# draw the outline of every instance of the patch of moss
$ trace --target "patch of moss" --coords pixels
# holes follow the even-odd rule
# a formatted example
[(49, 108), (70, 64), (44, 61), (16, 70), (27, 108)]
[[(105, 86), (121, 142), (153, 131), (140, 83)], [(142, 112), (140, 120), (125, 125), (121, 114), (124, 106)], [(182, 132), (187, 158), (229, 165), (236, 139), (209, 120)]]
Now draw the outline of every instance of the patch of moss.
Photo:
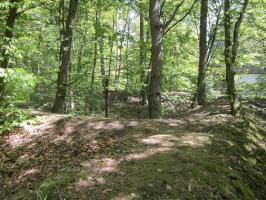
[(65, 187), (70, 183), (74, 182), (75, 180), (75, 174), (73, 170), (67, 169), (65, 169), (61, 171), (61, 172), (54, 176), (46, 179), (40, 183), (35, 192), (38, 200), (47, 200), (60, 199), (61, 194), (60, 193), (60, 189)]
[[(241, 195), (242, 198), (240, 199), (255, 199), (254, 195), (248, 186), (240, 180), (234, 180), (233, 179), (232, 184), (238, 193), (241, 194)], [(238, 200), (239, 198), (240, 195), (238, 195)]]

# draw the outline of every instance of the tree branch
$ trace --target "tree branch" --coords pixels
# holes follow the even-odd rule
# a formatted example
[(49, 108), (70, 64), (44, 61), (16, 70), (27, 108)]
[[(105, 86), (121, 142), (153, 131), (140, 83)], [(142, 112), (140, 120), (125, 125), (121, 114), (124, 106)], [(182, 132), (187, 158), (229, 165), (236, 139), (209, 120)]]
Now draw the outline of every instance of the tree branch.
[[(175, 18), (175, 16), (176, 16), (178, 11), (185, 1), (183, 0), (182, 2), (177, 5), (174, 11), (171, 15), (168, 21), (163, 25), (163, 29), (166, 29), (172, 22)], [(165, 2), (164, 0), (163, 4), (164, 6), (164, 2)]]
[(241, 23), (242, 23), (246, 10), (249, 2), (249, 0), (245, 0), (241, 11), (238, 19), (236, 23), (235, 24), (233, 36), (233, 40), (232, 53), (232, 62), (235, 63), (237, 53), (238, 49), (239, 42), (238, 41), (239, 32)]
[(190, 8), (187, 12), (182, 18), (178, 20), (172, 25), (168, 28), (167, 27), (165, 31), (164, 29), (164, 34), (166, 34), (175, 26), (180, 22), (182, 21), (190, 14), (198, 0), (195, 0)]
[(162, 13), (166, 0), (163, 0), (162, 4), (161, 5), (160, 13)]
[(210, 62), (211, 58), (211, 52), (213, 48), (216, 38), (218, 28), (220, 20), (221, 10), (222, 9), (220, 9), (216, 17), (217, 17), (215, 26), (213, 30), (213, 32), (209, 40), (208, 46), (207, 61)]
[(19, 15), (28, 11), (35, 8), (46, 4), (48, 2), (40, 2), (39, 4), (33, 5), (30, 7), (22, 10), (16, 13), (16, 15)]

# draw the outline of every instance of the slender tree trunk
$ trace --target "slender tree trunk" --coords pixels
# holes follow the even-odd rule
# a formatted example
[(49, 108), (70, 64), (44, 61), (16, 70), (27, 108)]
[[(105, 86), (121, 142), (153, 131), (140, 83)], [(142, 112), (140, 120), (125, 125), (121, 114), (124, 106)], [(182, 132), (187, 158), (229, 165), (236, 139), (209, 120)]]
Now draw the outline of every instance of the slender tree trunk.
[[(206, 38), (205, 36), (203, 40), (200, 38), (204, 36), (200, 34), (204, 32), (205, 32), (204, 30), (200, 31), (199, 38), (200, 42), (199, 47), (200, 45), (200, 54), (202, 53), (203, 56), (204, 49), (207, 48), (206, 53), (204, 59), (206, 59), (203, 66), (200, 64), (201, 62), (201, 56), (199, 62), (199, 70), (198, 79), (197, 90), (193, 98), (193, 101), (191, 105), (191, 108), (195, 108), (197, 104), (201, 105), (205, 105), (206, 104), (206, 91), (205, 93), (206, 88), (205, 81), (207, 70), (208, 68), (215, 51), (214, 44), (215, 44), (217, 32), (220, 20), (221, 7), (216, 14), (216, 20), (214, 28), (209, 32), (208, 40), (207, 37), (207, 22), (208, 14), (207, 12), (206, 15), (206, 22), (205, 19), (203, 24), (206, 24), (205, 31), (206, 29)], [(208, 13), (208, 1), (207, 4), (201, 7), (201, 12), (205, 13), (204, 12), (203, 10), (207, 11)], [(204, 48), (201, 44), (201, 40), (202, 42), (206, 39), (207, 44)], [(204, 91), (199, 95), (201, 87)], [(201, 98), (204, 103), (201, 103)], [(203, 94), (202, 96), (203, 98), (200, 97), (201, 94)], [(205, 3), (207, 2), (203, 2), (202, 5)], [(205, 42), (202, 44), (206, 44)], [(205, 7), (205, 9), (202, 8)], [(202, 14), (201, 17), (203, 17)]]
[(145, 38), (144, 33), (145, 35), (144, 24), (144, 17), (141, 13), (140, 15), (140, 61), (141, 77), (140, 76), (141, 84), (141, 89), (142, 105), (145, 105), (146, 103), (145, 80)]
[(148, 114), (150, 119), (158, 118), (160, 117), (161, 99), (161, 82), (162, 78), (163, 56), (163, 24), (161, 23), (160, 16), (161, 15), (160, 8), (161, 10), (160, 4), (160, 0), (150, 0), (149, 16), (150, 18), (151, 36), (152, 40), (151, 59), (152, 64), (151, 69), (151, 73), (149, 89), (148, 100)]
[[(100, 4), (98, 4), (97, 9), (98, 16), (97, 19), (99, 20), (95, 21), (99, 23), (96, 23), (96, 30), (99, 28), (99, 34), (100, 34), (99, 43), (99, 54), (101, 71), (102, 83), (102, 91), (104, 102), (104, 106), (105, 116), (107, 119), (108, 115), (108, 88), (109, 80), (107, 76), (106, 75), (106, 66), (104, 51), (104, 35), (101, 22), (101, 12), (99, 11), (100, 9)], [(98, 31), (95, 32), (97, 32), (98, 34)]]
[(105, 117), (108, 118), (109, 116), (109, 90), (110, 80), (111, 70), (112, 62), (113, 46), (113, 41), (110, 41), (110, 49), (109, 62), (108, 71), (108, 75), (106, 75), (105, 90)]
[(200, 28), (200, 32), (199, 49), (200, 50), (199, 63), (198, 81), (197, 88), (197, 97), (194, 99), (197, 101), (198, 105), (205, 105), (206, 103), (206, 91), (205, 78), (207, 66), (207, 60), (208, 54), (207, 56), (208, 50), (207, 33), (207, 29), (208, 9), (208, 0), (201, 0)]
[(126, 91), (128, 91), (129, 81), (130, 73), (129, 58), (129, 52), (128, 54), (129, 48), (129, 41), (130, 29), (130, 25), (131, 21), (132, 20), (128, 19), (127, 31), (127, 35), (126, 48), (126, 71), (127, 69), (126, 74)]
[(98, 22), (99, 18), (99, 12), (97, 9), (95, 16), (95, 25), (94, 30), (95, 28), (94, 43), (94, 50), (93, 65), (92, 70), (91, 85), (91, 89), (93, 90), (95, 78), (95, 72), (97, 61), (98, 44), (98, 32), (99, 20)]
[(65, 0), (60, 0), (59, 5), (59, 20), (60, 30), (59, 35), (60, 33), (59, 40), (60, 38), (59, 45), (60, 45), (59, 48), (59, 65), (60, 67), (62, 62), (63, 48), (64, 35), (65, 29)]
[(91, 90), (93, 90), (95, 77), (95, 70), (97, 63), (97, 55), (98, 47), (96, 39), (97, 39), (95, 35), (94, 49), (93, 62), (93, 63), (91, 75)]
[(95, 70), (97, 62), (97, 50), (98, 52), (97, 48), (98, 50), (97, 46), (97, 42), (95, 40), (94, 47), (94, 51), (93, 64), (92, 71), (91, 84), (91, 88), (92, 90), (94, 86), (95, 76)]
[(77, 74), (80, 74), (82, 66), (82, 59), (84, 51), (84, 49), (86, 42), (86, 38), (88, 30), (88, 26), (86, 27), (85, 27), (84, 31), (81, 36), (82, 38), (79, 45), (80, 47), (78, 51), (77, 66)]
[[(11, 0), (9, 1), (10, 5), (9, 12), (6, 21), (6, 30), (4, 34), (4, 45), (9, 47), (13, 36), (13, 30), (15, 25), (17, 14), (18, 7), (16, 4), (20, 1), (18, 0)], [(1, 56), (2, 60), (0, 62), (0, 67), (3, 69), (0, 69), (0, 100), (0, 105), (4, 105), (5, 99), (5, 87), (4, 78), (5, 77), (1, 76), (1, 73), (3, 73), (5, 69), (9, 67), (9, 57), (8, 53), (5, 48), (1, 48)]]
[[(117, 37), (115, 42), (116, 48), (116, 55), (115, 59), (116, 57), (115, 61), (116, 59), (115, 70), (115, 83), (117, 83), (118, 70), (119, 64), (119, 42)], [(118, 8), (116, 8), (115, 15), (115, 30), (117, 34), (118, 32)]]
[[(89, 93), (93, 94), (94, 94), (94, 88), (95, 76), (95, 72), (97, 64), (98, 52), (98, 42), (99, 24), (99, 17), (100, 13), (99, 9), (99, 5), (97, 5), (95, 16), (94, 29), (95, 33), (94, 34), (94, 49), (93, 62), (92, 71), (90, 87), (91, 92)], [(90, 106), (90, 110), (93, 111), (94, 109), (94, 104), (91, 100), (91, 103), (87, 104)], [(89, 102), (89, 94), (86, 97), (86, 102)], [(86, 107), (87, 109), (87, 106)]]
[(229, 13), (231, 5), (229, 4), (231, 4), (230, 0), (225, 0), (224, 3), (224, 18), (225, 38), (225, 52), (224, 50), (226, 69), (226, 77), (227, 89), (229, 100), (230, 105), (231, 109), (231, 114), (235, 115), (235, 102), (237, 97), (236, 94), (235, 84), (234, 77), (235, 73), (234, 71), (234, 67), (232, 61), (232, 48), (231, 29), (231, 17)]
[(105, 80), (104, 82), (105, 78), (105, 74), (106, 76), (105, 71), (105, 65), (104, 50), (104, 45), (103, 38), (101, 38), (99, 42), (100, 59), (101, 70), (102, 82), (102, 87), (105, 88)]
[(123, 43), (125, 39), (125, 37), (126, 27), (128, 26), (129, 16), (129, 10), (127, 13), (127, 17), (126, 22), (124, 26), (122, 31), (122, 35), (120, 39), (119, 50), (119, 62), (117, 72), (116, 80), (116, 84), (118, 85), (120, 81), (120, 75), (122, 70), (123, 62)]
[[(112, 37), (110, 38), (109, 39), (109, 45), (110, 49), (109, 60), (108, 73), (106, 77), (105, 90), (105, 117), (108, 118), (109, 116), (109, 87), (110, 83), (111, 69), (113, 61), (113, 52), (114, 42)], [(117, 22), (117, 14), (115, 13), (113, 17), (113, 30), (115, 30)]]
[(227, 91), (232, 115), (236, 115), (238, 110), (237, 100), (237, 96), (235, 84), (235, 72), (234, 67), (235, 67), (238, 48), (238, 38), (239, 34), (240, 26), (243, 20), (249, 1), (250, 0), (245, 0), (240, 13), (239, 17), (234, 25), (234, 30), (232, 35), (231, 31), (232, 33), (232, 16), (230, 12), (231, 10), (231, 0), (224, 0), (224, 18), (225, 40), (225, 50), (224, 50), (226, 69), (226, 75)]
[(107, 76), (106, 75), (105, 59), (104, 54), (104, 47), (103, 36), (101, 36), (101, 38), (99, 42), (100, 58), (101, 69), (102, 83), (103, 92), (104, 100), (104, 105), (105, 117), (108, 118), (108, 90), (109, 80)]
[[(70, 0), (67, 19), (66, 22), (60, 47), (60, 57), (61, 61), (60, 62), (60, 66), (58, 75), (57, 88), (56, 97), (54, 105), (53, 112), (58, 113), (64, 113), (66, 108), (65, 103), (66, 94), (67, 90), (67, 80), (70, 61), (71, 50), (72, 44), (73, 30), (78, 4), (78, 0)], [(61, 1), (60, 6), (62, 6), (62, 2)], [(63, 26), (64, 27), (65, 26), (61, 24), (61, 26)], [(63, 23), (63, 21), (60, 22)]]

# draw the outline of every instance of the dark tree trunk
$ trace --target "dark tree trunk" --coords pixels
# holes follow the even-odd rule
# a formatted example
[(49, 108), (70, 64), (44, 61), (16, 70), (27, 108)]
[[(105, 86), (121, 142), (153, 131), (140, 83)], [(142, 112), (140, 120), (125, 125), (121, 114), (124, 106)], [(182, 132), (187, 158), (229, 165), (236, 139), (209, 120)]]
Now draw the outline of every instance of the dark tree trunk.
[(161, 101), (161, 82), (162, 78), (163, 56), (163, 25), (160, 19), (161, 12), (160, 11), (161, 9), (160, 4), (160, 0), (150, 0), (150, 5), (149, 12), (151, 32), (152, 45), (151, 54), (151, 72), (149, 89), (148, 98), (148, 114), (149, 118), (153, 119), (158, 118), (160, 117)]
[(102, 80), (102, 87), (105, 88), (105, 75), (106, 77), (105, 70), (105, 64), (104, 51), (104, 47), (103, 38), (101, 38), (99, 42), (100, 59), (101, 72)]
[[(119, 66), (119, 41), (117, 36), (115, 43), (116, 43), (115, 47), (116, 45), (116, 51), (115, 55), (116, 53), (115, 60), (116, 60), (115, 65), (115, 83), (117, 83), (118, 68)], [(115, 32), (118, 33), (118, 8), (116, 8), (115, 17)]]
[(101, 36), (101, 38), (99, 42), (100, 58), (101, 72), (102, 80), (102, 84), (104, 101), (104, 105), (105, 117), (108, 118), (108, 92), (109, 80), (106, 74), (105, 58), (104, 55), (104, 47), (103, 36)]
[(236, 116), (238, 108), (237, 101), (237, 95), (235, 85), (235, 72), (234, 67), (235, 67), (238, 48), (238, 39), (240, 27), (241, 24), (249, 2), (249, 0), (245, 0), (241, 10), (240, 15), (237, 21), (234, 26), (234, 31), (232, 35), (231, 31), (232, 33), (232, 20), (231, 22), (232, 17), (230, 12), (231, 10), (231, 0), (225, 0), (224, 3), (224, 18), (225, 40), (225, 50), (224, 50), (226, 69), (226, 79), (228, 96), (231, 109), (231, 114)]
[(235, 115), (235, 108), (236, 94), (235, 87), (234, 74), (235, 76), (234, 67), (232, 61), (232, 48), (231, 29), (231, 17), (229, 13), (231, 5), (229, 4), (231, 4), (230, 0), (225, 0), (224, 3), (224, 18), (225, 38), (225, 50), (224, 50), (226, 69), (226, 77), (227, 89), (229, 100), (230, 105), (231, 109), (231, 114)]
[(116, 74), (116, 81), (117, 87), (120, 81), (120, 75), (122, 70), (123, 62), (123, 44), (125, 39), (125, 35), (126, 29), (128, 25), (129, 19), (129, 11), (128, 9), (127, 16), (126, 23), (125, 23), (122, 31), (122, 35), (120, 39), (119, 48), (119, 61)]
[[(18, 0), (10, 0), (10, 6), (8, 15), (6, 21), (6, 30), (4, 34), (4, 42), (5, 46), (10, 46), (11, 41), (13, 36), (13, 30), (15, 25), (17, 14), (18, 7), (16, 4), (20, 1)], [(3, 69), (5, 69), (9, 67), (9, 56), (5, 48), (0, 48), (2, 49), (1, 52), (2, 62), (1, 60), (0, 67)], [(4, 104), (5, 94), (5, 88), (4, 77), (0, 76), (0, 102), (2, 106)], [(1, 74), (1, 70), (0, 72)]]
[(141, 13), (140, 15), (140, 63), (141, 75), (140, 79), (141, 81), (141, 91), (142, 101), (142, 105), (144, 105), (146, 104), (146, 100), (145, 77), (145, 38), (144, 33), (145, 35), (144, 24), (144, 17)]
[(107, 119), (108, 115), (108, 90), (109, 80), (106, 74), (106, 66), (104, 50), (104, 35), (103, 28), (101, 23), (101, 19), (100, 4), (97, 5), (96, 24), (96, 30), (97, 36), (99, 33), (99, 52), (100, 64), (101, 70), (100, 68), (102, 80), (102, 91), (104, 102), (104, 108), (105, 116)]
[[(91, 85), (91, 89), (92, 91), (94, 87), (95, 75), (95, 70), (97, 62), (97, 41), (95, 40), (94, 46), (94, 50), (93, 65), (92, 70)], [(95, 38), (96, 40), (96, 37)]]
[(199, 71), (198, 75), (197, 94), (197, 98), (194, 99), (197, 101), (198, 105), (205, 105), (206, 103), (206, 92), (205, 81), (205, 77), (207, 66), (207, 59), (208, 55), (207, 54), (208, 50), (207, 33), (207, 28), (208, 8), (208, 0), (201, 0), (200, 29), (200, 34), (199, 49), (200, 53), (199, 60)]
[[(89, 110), (93, 111), (94, 109), (94, 104), (92, 100), (91, 102), (89, 95), (92, 94), (94, 94), (94, 88), (95, 76), (95, 72), (97, 64), (98, 52), (98, 41), (99, 27), (99, 23), (100, 11), (99, 4), (97, 4), (96, 13), (95, 13), (94, 30), (94, 49), (93, 62), (92, 71), (90, 87), (90, 94), (89, 93), (86, 97), (86, 104), (90, 106), (90, 108), (88, 109), (88, 106), (85, 107)], [(90, 103), (90, 104), (87, 103), (90, 101)]]
[(92, 69), (91, 86), (91, 90), (93, 90), (95, 78), (95, 71), (97, 62), (98, 42), (98, 34), (99, 18), (99, 14), (100, 14), (98, 10), (98, 7), (95, 15), (95, 23), (94, 27), (95, 31), (94, 40), (94, 50), (93, 65)]
[[(69, 66), (70, 62), (71, 48), (72, 46), (73, 28), (76, 14), (78, 5), (78, 0), (70, 0), (67, 19), (66, 21), (65, 28), (60, 46), (60, 66), (58, 75), (57, 86), (56, 98), (55, 100), (53, 112), (58, 113), (64, 113), (66, 108), (65, 107), (65, 102), (67, 87), (67, 79)], [(62, 6), (63, 1), (61, 1), (60, 6)], [(64, 25), (62, 24), (60, 25), (64, 27)], [(63, 20), (61, 23), (64, 23)]]
[(125, 90), (128, 91), (129, 84), (130, 80), (129, 81), (130, 77), (130, 73), (129, 58), (129, 44), (130, 28), (131, 21), (128, 17), (127, 33), (126, 49), (126, 54), (125, 58), (126, 56), (125, 60), (126, 59), (125, 63), (126, 67), (125, 65), (126, 69), (126, 85)]

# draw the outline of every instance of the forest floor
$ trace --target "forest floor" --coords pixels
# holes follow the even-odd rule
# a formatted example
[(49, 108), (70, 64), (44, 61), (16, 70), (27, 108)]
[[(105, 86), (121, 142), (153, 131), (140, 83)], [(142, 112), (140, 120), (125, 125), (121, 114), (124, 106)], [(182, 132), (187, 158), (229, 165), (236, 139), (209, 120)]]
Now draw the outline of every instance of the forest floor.
[(243, 118), (234, 118), (228, 114), (228, 106), (224, 101), (220, 100), (203, 107), (181, 113), (178, 117), (170, 119), (151, 120), (119, 119), (109, 119), (90, 117), (76, 117), (39, 112), (34, 112), (35, 120), (29, 122), (7, 134), (0, 136), (0, 199), (47, 199), (73, 199), (90, 200), (113, 199), (117, 200), (140, 199), (237, 199), (266, 199), (266, 149), (265, 112), (247, 114)]

